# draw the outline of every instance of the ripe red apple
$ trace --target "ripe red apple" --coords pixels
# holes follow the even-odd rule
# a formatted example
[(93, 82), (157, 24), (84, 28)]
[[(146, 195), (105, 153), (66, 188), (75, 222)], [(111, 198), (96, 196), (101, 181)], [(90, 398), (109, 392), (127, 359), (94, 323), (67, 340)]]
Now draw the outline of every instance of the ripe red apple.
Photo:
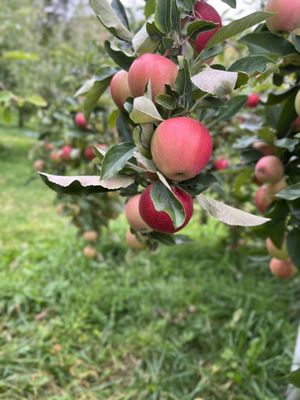
[(295, 108), (298, 115), (300, 118), (300, 90), (299, 90), (296, 96), (295, 101)]
[(253, 93), (249, 95), (248, 94), (248, 98), (247, 101), (246, 106), (250, 108), (256, 108), (260, 101), (260, 96), (254, 93)]
[(56, 150), (50, 153), (50, 158), (53, 162), (57, 164), (61, 162), (62, 158), (61, 157), (61, 152)]
[(98, 237), (98, 235), (96, 231), (90, 230), (92, 231), (88, 231), (84, 232), (83, 237), (85, 241), (90, 242), (96, 242)]
[(268, 191), (270, 195), (274, 197), (276, 194), (285, 189), (288, 185), (287, 185), (285, 177), (284, 177), (277, 182), (272, 184), (270, 184), (268, 186)]
[(163, 122), (158, 126), (153, 135), (151, 143), (151, 151), (154, 163), (159, 170), (168, 178), (174, 181), (180, 182), (194, 177), (203, 169), (210, 159), (212, 152), (212, 140), (208, 129), (198, 121), (194, 119), (186, 117), (174, 117)]
[(131, 227), (136, 231), (149, 230), (149, 227), (142, 218), (139, 211), (139, 204), (141, 196), (141, 194), (137, 194), (129, 199), (130, 200), (126, 203), (125, 210), (125, 214), (128, 221)]
[(150, 184), (145, 190), (140, 198), (139, 207), (140, 214), (149, 227), (158, 232), (167, 233), (174, 233), (179, 231), (185, 227), (191, 218), (193, 213), (193, 200), (191, 196), (187, 193), (181, 189), (173, 186), (172, 190), (176, 197), (181, 203), (185, 211), (186, 217), (184, 223), (180, 226), (176, 230), (171, 219), (169, 215), (164, 211), (157, 211), (154, 206), (151, 196), (151, 190), (154, 184)]
[(192, 41), (192, 45), (193, 44), (197, 53), (199, 53), (205, 48), (207, 43), (212, 36), (222, 27), (222, 21), (220, 16), (216, 9), (207, 3), (201, 0), (198, 0), (194, 7), (194, 15), (196, 20), (203, 20), (212, 22), (217, 24), (216, 28), (212, 30), (205, 32), (199, 33), (195, 41)]
[(221, 158), (213, 161), (213, 165), (215, 170), (223, 170), (229, 168), (229, 161), (226, 159)]
[(123, 70), (121, 70), (114, 75), (111, 81), (110, 88), (111, 95), (114, 102), (120, 110), (123, 110), (123, 108), (126, 98), (131, 97), (131, 93), (129, 88), (128, 79), (128, 72)]
[(87, 128), (87, 124), (84, 114), (80, 112), (78, 112), (75, 116), (75, 124), (79, 127), (85, 129)]
[(86, 159), (90, 161), (93, 160), (94, 156), (95, 158), (95, 155), (93, 147), (89, 146), (91, 147), (87, 147), (84, 152), (84, 155)]
[(54, 150), (55, 146), (51, 143), (45, 142), (44, 145), (45, 150), (50, 151)]
[(97, 255), (97, 251), (94, 247), (86, 246), (83, 250), (83, 254), (86, 258), (90, 259), (94, 259)]
[(69, 161), (71, 159), (72, 147), (68, 145), (66, 145), (62, 147), (61, 152), (61, 158), (65, 161)]
[(252, 147), (260, 152), (264, 155), (274, 155), (274, 146), (261, 141), (256, 141), (258, 142), (253, 143)]
[(146, 243), (139, 240), (135, 235), (131, 233), (130, 229), (128, 229), (126, 234), (126, 238), (128, 246), (129, 247), (135, 250), (140, 250), (145, 249), (146, 245)]
[(35, 161), (33, 165), (34, 170), (38, 171), (42, 171), (45, 167), (45, 162), (43, 160), (39, 159)]
[(284, 175), (284, 168), (283, 164), (279, 158), (271, 155), (272, 156), (265, 156), (260, 159), (257, 163), (255, 167), (255, 174), (258, 180), (263, 183), (275, 183), (279, 181)]
[(165, 92), (165, 85), (167, 84), (171, 85), (175, 83), (178, 71), (177, 65), (167, 58), (158, 54), (145, 53), (136, 59), (131, 66), (128, 73), (128, 82), (130, 91), (133, 97), (143, 96), (145, 92), (146, 86), (149, 80), (151, 83), (152, 95), (152, 99), (155, 100), (156, 96)]
[(272, 32), (291, 32), (295, 30), (300, 27), (300, 0), (268, 0), (265, 10), (271, 12), (276, 12), (277, 14), (272, 17), (267, 19), (266, 22), (268, 29)]
[(296, 269), (293, 264), (290, 260), (281, 260), (274, 258), (272, 258), (269, 265), (271, 271), (274, 276), (280, 279), (288, 279), (294, 276), (296, 272)]
[(285, 260), (289, 258), (289, 257), (287, 249), (287, 245), (285, 239), (284, 241), (281, 248), (280, 249), (276, 247), (270, 238), (269, 237), (266, 241), (266, 246), (268, 251), (271, 256), (272, 257), (281, 260)]
[(257, 191), (255, 195), (255, 199), (254, 200), (257, 208), (260, 213), (264, 214), (267, 209), (272, 202), (272, 199), (268, 191), (268, 190), (267, 186), (263, 185), (265, 186), (261, 186)]

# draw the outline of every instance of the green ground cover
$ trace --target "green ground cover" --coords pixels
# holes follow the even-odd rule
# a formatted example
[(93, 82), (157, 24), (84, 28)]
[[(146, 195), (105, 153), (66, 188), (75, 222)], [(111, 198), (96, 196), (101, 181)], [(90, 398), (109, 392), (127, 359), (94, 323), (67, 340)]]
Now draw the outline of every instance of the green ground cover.
[(55, 195), (37, 179), (26, 185), (31, 173), (31, 166), (26, 155), (34, 140), (13, 129), (2, 130), (0, 135), (0, 399), (92, 400), (96, 399), (131, 400), (215, 400), (278, 400), (284, 397), (296, 333), (298, 278), (284, 284), (271, 277), (266, 266), (259, 263), (249, 263), (243, 251), (229, 251), (225, 243), (226, 229), (212, 220), (207, 226), (200, 226), (197, 215), (188, 231), (196, 242), (174, 247), (162, 247), (151, 255), (143, 252), (137, 255), (128, 253), (124, 239), (126, 224), (122, 216), (111, 225), (111, 233), (103, 236), (102, 247), (103, 261), (87, 261), (82, 256), (83, 242), (76, 237), (76, 232), (66, 219), (56, 215), (53, 200)]

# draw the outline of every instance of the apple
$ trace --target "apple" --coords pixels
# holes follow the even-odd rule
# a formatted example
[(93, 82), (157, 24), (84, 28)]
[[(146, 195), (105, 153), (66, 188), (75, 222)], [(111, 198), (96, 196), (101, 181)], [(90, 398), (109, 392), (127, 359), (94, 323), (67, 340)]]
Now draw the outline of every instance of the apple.
[(188, 117), (175, 117), (164, 121), (158, 126), (153, 135), (151, 143), (151, 151), (153, 160), (157, 168), (168, 178), (174, 181), (178, 182), (190, 179), (197, 175), (207, 164), (212, 154), (212, 141), (210, 133), (206, 127), (198, 121)]
[(48, 151), (50, 151), (54, 150), (55, 146), (51, 143), (45, 142), (44, 145), (44, 149)]
[(39, 159), (35, 161), (33, 165), (34, 170), (38, 171), (42, 171), (45, 167), (45, 162), (43, 160)]
[(258, 180), (263, 183), (275, 183), (279, 181), (284, 175), (284, 167), (282, 161), (278, 157), (270, 155), (271, 156), (265, 156), (260, 159), (257, 163), (255, 167), (255, 174)]
[(135, 250), (140, 250), (145, 249), (146, 245), (146, 243), (139, 240), (135, 235), (131, 233), (130, 229), (128, 229), (126, 234), (126, 238), (128, 246), (129, 247)]
[(269, 12), (276, 12), (277, 14), (266, 20), (267, 28), (272, 32), (291, 32), (295, 30), (300, 27), (300, 0), (268, 0), (265, 10)]
[(137, 194), (129, 199), (125, 207), (125, 214), (128, 221), (131, 227), (136, 231), (149, 230), (149, 227), (142, 218), (139, 211), (139, 204), (141, 196), (141, 194)]
[(57, 164), (61, 162), (62, 158), (61, 157), (61, 152), (57, 150), (50, 152), (50, 158), (53, 162)]
[(274, 155), (274, 146), (261, 141), (256, 141), (258, 142), (253, 143), (252, 147), (263, 154), (264, 155)]
[(257, 208), (260, 213), (264, 214), (267, 209), (272, 202), (272, 199), (268, 191), (268, 190), (267, 186), (263, 185), (265, 186), (261, 186), (257, 191), (255, 195), (255, 199), (254, 200)]
[(199, 33), (194, 41), (191, 42), (195, 48), (196, 52), (199, 53), (205, 48), (207, 43), (222, 26), (222, 21), (220, 16), (216, 9), (210, 5), (201, 0), (198, 0), (194, 7), (194, 15), (196, 20), (203, 20), (212, 22), (218, 25), (215, 28), (209, 31)]
[(64, 161), (68, 161), (71, 160), (72, 147), (68, 145), (66, 145), (62, 147), (61, 152), (61, 157)]
[(289, 258), (286, 241), (284, 240), (283, 244), (282, 244), (281, 248), (277, 248), (274, 244), (270, 238), (269, 237), (266, 241), (266, 246), (268, 251), (271, 256), (272, 257), (281, 260), (285, 260)]
[(90, 161), (93, 160), (94, 156), (95, 158), (95, 155), (93, 147), (89, 146), (91, 147), (87, 147), (84, 152), (84, 155), (86, 159)]
[(294, 276), (296, 272), (296, 269), (293, 264), (290, 260), (282, 260), (274, 258), (272, 258), (269, 265), (271, 271), (274, 276), (280, 279), (288, 279)]
[(271, 196), (274, 196), (281, 191), (285, 189), (288, 185), (287, 185), (285, 177), (284, 177), (277, 182), (272, 184), (270, 184), (268, 186), (268, 191)]
[(253, 93), (249, 95), (248, 96), (246, 106), (250, 108), (256, 108), (260, 101), (260, 96), (257, 94)]
[(134, 98), (136, 97), (143, 96), (145, 92), (147, 83), (150, 81), (151, 85), (152, 98), (154, 101), (157, 95), (165, 93), (165, 84), (174, 85), (178, 72), (178, 68), (176, 64), (167, 58), (158, 54), (145, 53), (136, 59), (131, 66), (128, 73), (128, 83), (131, 94)]
[(292, 128), (294, 132), (300, 132), (300, 116), (298, 117), (294, 120), (292, 124)]
[(126, 98), (131, 97), (131, 93), (129, 88), (128, 79), (128, 72), (124, 70), (121, 70), (114, 75), (111, 81), (110, 88), (111, 95), (114, 102), (120, 110), (121, 110), (125, 109), (123, 108)]
[(89, 246), (85, 246), (83, 250), (83, 254), (86, 258), (90, 259), (94, 259), (97, 255), (97, 250), (93, 247)]
[(90, 230), (92, 231), (88, 231), (84, 232), (83, 237), (85, 241), (90, 242), (96, 242), (98, 237), (98, 235), (96, 231)]
[(223, 170), (229, 168), (229, 161), (226, 159), (221, 158), (213, 161), (213, 166), (215, 170)]
[(87, 124), (84, 114), (82, 112), (78, 112), (75, 116), (75, 124), (80, 128), (86, 129), (87, 128)]
[(295, 108), (298, 115), (300, 118), (300, 90), (299, 90), (296, 96), (295, 101)]
[(146, 188), (141, 196), (139, 204), (139, 208), (140, 214), (149, 227), (155, 231), (163, 233), (174, 233), (179, 231), (185, 227), (191, 218), (193, 213), (193, 200), (191, 196), (187, 193), (181, 189), (173, 186), (172, 190), (176, 197), (181, 203), (185, 211), (185, 215), (186, 215), (184, 223), (179, 227), (175, 228), (171, 219), (167, 212), (163, 211), (157, 211), (154, 206), (151, 196), (151, 191), (153, 183)]

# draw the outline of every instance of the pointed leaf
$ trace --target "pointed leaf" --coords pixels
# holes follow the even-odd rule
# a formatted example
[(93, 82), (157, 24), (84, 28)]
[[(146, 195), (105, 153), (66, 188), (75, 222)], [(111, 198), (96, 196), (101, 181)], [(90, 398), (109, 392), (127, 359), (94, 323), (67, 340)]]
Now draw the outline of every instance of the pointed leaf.
[(300, 183), (298, 183), (288, 187), (280, 192), (276, 194), (276, 197), (290, 201), (292, 201), (296, 200), (300, 198)]
[(196, 75), (192, 76), (192, 83), (202, 91), (221, 97), (224, 97), (232, 92), (236, 84), (239, 75), (235, 72), (231, 72), (220, 70), (213, 69), (208, 67)]
[(129, 142), (125, 142), (123, 143), (117, 144), (109, 148), (104, 157), (101, 167), (101, 178), (106, 179), (110, 178), (123, 169), (123, 168), (128, 160), (133, 157), (134, 152), (136, 148), (134, 144)]
[(180, 13), (177, 6), (176, 1), (172, 0), (156, 0), (155, 17), (155, 24), (158, 29), (163, 33), (167, 34), (174, 31), (179, 33), (180, 25)]
[(133, 106), (133, 110), (130, 114), (130, 117), (133, 122), (138, 124), (142, 124), (149, 123), (157, 121), (162, 121), (162, 118), (159, 113), (154, 103), (149, 98), (145, 96), (141, 96), (134, 99)]

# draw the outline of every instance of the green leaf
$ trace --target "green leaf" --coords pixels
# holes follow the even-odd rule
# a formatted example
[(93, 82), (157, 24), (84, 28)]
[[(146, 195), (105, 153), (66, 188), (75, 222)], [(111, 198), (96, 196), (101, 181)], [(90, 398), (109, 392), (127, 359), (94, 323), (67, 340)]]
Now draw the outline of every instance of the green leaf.
[(278, 121), (277, 126), (277, 132), (279, 137), (281, 137), (285, 135), (289, 129), (292, 123), (295, 119), (297, 116), (294, 105), (294, 96), (290, 96), (284, 102), (280, 112)]
[(269, 17), (273, 15), (273, 13), (263, 12), (255, 12), (245, 17), (236, 20), (223, 27), (216, 32), (209, 41), (206, 46), (206, 48), (212, 47), (236, 35), (241, 33), (246, 30), (262, 22)]
[(111, 3), (111, 5), (113, 9), (117, 15), (124, 26), (126, 26), (127, 29), (130, 30), (129, 23), (125, 8), (124, 7), (120, 0), (112, 0)]
[(185, 58), (183, 62), (183, 67), (179, 70), (177, 78), (175, 84), (177, 93), (178, 93), (180, 97), (181, 103), (180, 103), (183, 107), (188, 109), (191, 105), (192, 101), (192, 84), (188, 61)]
[(100, 180), (100, 176), (64, 176), (52, 175), (44, 173), (39, 173), (40, 176), (45, 183), (53, 190), (59, 193), (69, 194), (74, 195), (85, 194), (98, 193), (110, 191), (128, 187), (134, 182), (132, 178), (124, 176), (117, 176), (112, 179)]
[(300, 388), (300, 368), (294, 371), (289, 374), (288, 379), (289, 383), (298, 388)]
[(101, 178), (106, 179), (110, 178), (116, 174), (123, 169), (128, 160), (132, 158), (136, 148), (134, 144), (129, 142), (125, 142), (123, 143), (117, 144), (109, 148), (104, 157), (101, 167)]
[(276, 197), (290, 201), (296, 200), (300, 198), (300, 183), (298, 183), (288, 187), (280, 192), (276, 194)]
[(300, 229), (294, 228), (293, 230), (288, 233), (287, 239), (287, 243), (288, 253), (291, 259), (295, 265), (296, 267), (300, 268), (300, 245), (299, 247), (300, 239)]
[(174, 193), (169, 190), (163, 183), (159, 182), (155, 182), (151, 190), (150, 195), (153, 202), (154, 206), (157, 211), (165, 211), (170, 217), (172, 221), (175, 228), (180, 227), (184, 223), (185, 219), (185, 212), (183, 207), (180, 201), (175, 197)]
[(236, 0), (220, 0), (222, 1), (228, 5), (233, 8), (236, 8)]
[(189, 12), (193, 11), (195, 2), (195, 0), (176, 0), (178, 8), (180, 8), (187, 12)]
[(168, 246), (176, 244), (174, 235), (166, 234), (158, 232), (150, 232), (148, 235), (150, 239), (158, 241), (160, 243)]
[(220, 70), (214, 69), (207, 67), (202, 71), (192, 77), (192, 81), (194, 85), (202, 91), (215, 95), (219, 97), (223, 97), (229, 94), (233, 91), (237, 81), (238, 75), (236, 72), (231, 72)]
[(157, 104), (170, 111), (174, 110), (176, 108), (177, 104), (176, 99), (175, 100), (172, 96), (165, 94), (161, 94), (156, 97), (156, 104)]
[(278, 201), (267, 211), (267, 216), (271, 220), (265, 225), (267, 236), (271, 238), (272, 242), (274, 243), (276, 247), (281, 248), (284, 238), (286, 229), (285, 227), (285, 223), (289, 213), (289, 209), (287, 203), (283, 201)]
[(254, 32), (243, 37), (238, 41), (247, 46), (252, 55), (266, 55), (266, 53), (274, 54), (282, 57), (296, 52), (295, 48), (289, 41), (285, 39), (281, 36), (270, 32)]
[(291, 152), (293, 152), (296, 148), (299, 143), (300, 140), (298, 139), (294, 139), (284, 138), (282, 139), (276, 140), (274, 144), (275, 144), (275, 146), (289, 150)]
[(4, 91), (0, 91), (0, 104), (1, 102), (4, 103), (8, 103), (13, 97), (14, 99), (14, 95), (11, 91), (3, 90)]
[(240, 71), (244, 72), (248, 74), (262, 73), (266, 71), (268, 63), (269, 64), (274, 62), (271, 58), (264, 56), (249, 56), (240, 59), (235, 62), (230, 66), (229, 71), (235, 71), (239, 72)]
[(145, 18), (147, 19), (155, 12), (156, 0), (146, 0), (146, 3), (144, 11)]
[(180, 13), (177, 6), (176, 1), (172, 0), (156, 0), (155, 17), (154, 21), (156, 26), (162, 33), (167, 34), (174, 31), (179, 32), (180, 28)]
[(216, 116), (217, 120), (223, 120), (225, 121), (232, 117), (239, 112), (240, 109), (246, 104), (247, 100), (248, 97), (244, 95), (238, 95), (240, 96), (235, 96), (230, 99), (230, 100), (225, 102), (218, 110), (219, 114)]
[(127, 29), (126, 23), (124, 26), (124, 19), (120, 15), (120, 9), (118, 12), (115, 5), (118, 3), (114, 3), (114, 8), (109, 0), (90, 0), (91, 7), (95, 13), (102, 24), (115, 36), (126, 41), (131, 41), (132, 37), (131, 32)]
[(179, 183), (179, 185), (182, 189), (188, 193), (193, 196), (195, 196), (206, 190), (212, 185), (218, 183), (218, 181), (216, 177), (212, 174), (210, 173), (202, 172), (193, 178)]
[(135, 51), (138, 54), (150, 53), (155, 52), (161, 41), (161, 37), (154, 37), (149, 35), (148, 31), (152, 25), (151, 21), (143, 25), (141, 29), (136, 33), (132, 40), (132, 44)]
[(107, 52), (114, 62), (123, 69), (127, 71), (128, 71), (131, 65), (135, 59), (135, 57), (126, 53), (122, 50), (113, 45), (108, 41), (106, 40), (104, 44), (104, 46)]
[(209, 21), (201, 20), (196, 20), (186, 25), (187, 33), (188, 36), (193, 39), (196, 39), (197, 35), (201, 32), (208, 31), (213, 29), (218, 25)]
[(48, 103), (47, 102), (44, 98), (38, 95), (33, 95), (25, 97), (25, 101), (26, 101), (36, 106), (41, 107), (46, 107)]
[(15, 51), (10, 51), (4, 52), (2, 57), (4, 60), (23, 61), (29, 61), (38, 62), (40, 59), (39, 55), (35, 53), (28, 52), (21, 50), (17, 50)]
[(133, 110), (130, 114), (130, 117), (133, 122), (137, 124), (142, 124), (149, 123), (157, 121), (162, 121), (162, 118), (159, 113), (154, 103), (149, 98), (145, 96), (141, 96), (134, 99), (133, 106)]

